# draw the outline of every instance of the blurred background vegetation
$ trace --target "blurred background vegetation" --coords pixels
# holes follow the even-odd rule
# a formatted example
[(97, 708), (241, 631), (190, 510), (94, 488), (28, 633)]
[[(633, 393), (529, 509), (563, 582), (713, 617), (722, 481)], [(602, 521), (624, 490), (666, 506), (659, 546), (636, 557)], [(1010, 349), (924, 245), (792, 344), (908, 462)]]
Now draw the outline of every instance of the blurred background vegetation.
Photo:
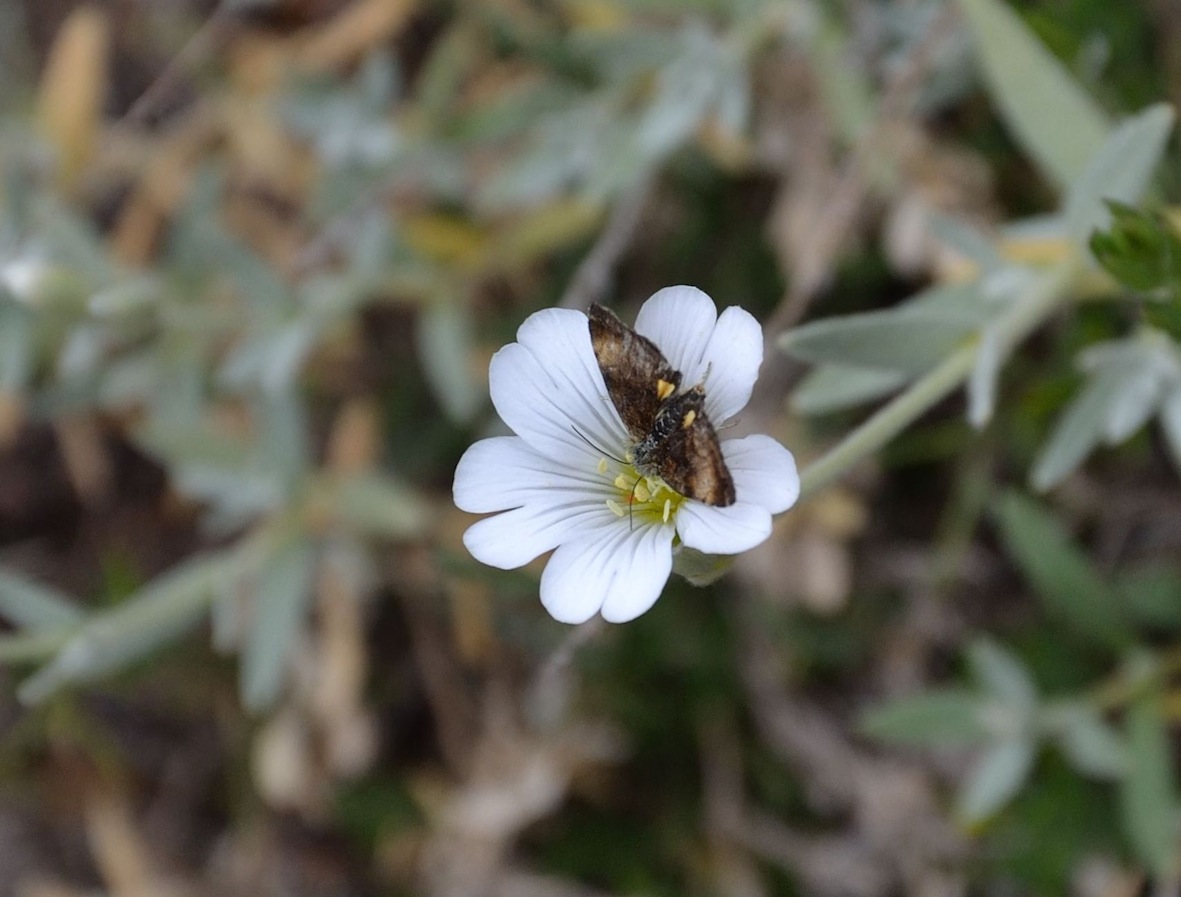
[[(428, 895), (442, 897), (1057, 895), (1177, 894), (1181, 866), (1176, 739), (1181, 706), (1181, 251), (1169, 204), (1181, 192), (1170, 128), (1181, 87), (1181, 10), (1172, 0), (717, 0), (5, 0), (0, 5), (0, 836), (0, 895)], [(538, 564), (506, 574), (474, 563), (459, 540), (470, 520), (449, 502), (453, 467), (467, 444), (499, 429), (487, 399), (487, 360), (532, 310), (602, 301), (629, 315), (657, 287), (688, 282), (761, 318), (769, 341), (762, 381), (740, 427), (773, 433), (804, 466), (806, 496), (728, 576), (704, 590), (674, 580), (652, 612), (626, 627), (554, 623), (537, 602)]]

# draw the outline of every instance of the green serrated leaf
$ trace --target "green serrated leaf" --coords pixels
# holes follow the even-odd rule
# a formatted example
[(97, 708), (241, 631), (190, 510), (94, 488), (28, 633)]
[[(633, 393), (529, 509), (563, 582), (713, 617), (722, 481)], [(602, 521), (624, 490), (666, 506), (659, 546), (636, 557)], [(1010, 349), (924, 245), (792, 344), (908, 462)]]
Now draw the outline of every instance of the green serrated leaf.
[(869, 737), (901, 744), (972, 744), (988, 736), (984, 720), (984, 705), (979, 696), (966, 690), (949, 688), (929, 691), (913, 696), (893, 701), (881, 707), (872, 709), (861, 718), (860, 728)]
[(1121, 650), (1132, 642), (1132, 634), (1120, 611), (1117, 597), (1077, 545), (1073, 543), (1054, 516), (1034, 501), (1011, 491), (998, 504), (997, 517), (1002, 537), (1009, 554), (1014, 558), (1050, 613), (1059, 618), (1077, 634), (1099, 645)]
[(1010, 129), (1046, 176), (1061, 187), (1071, 184), (1081, 176), (1107, 137), (1109, 126), (1105, 114), (1074, 81), (1065, 68), (1037, 39), (1016, 13), (1000, 0), (959, 0), (972, 30), (986, 82)]

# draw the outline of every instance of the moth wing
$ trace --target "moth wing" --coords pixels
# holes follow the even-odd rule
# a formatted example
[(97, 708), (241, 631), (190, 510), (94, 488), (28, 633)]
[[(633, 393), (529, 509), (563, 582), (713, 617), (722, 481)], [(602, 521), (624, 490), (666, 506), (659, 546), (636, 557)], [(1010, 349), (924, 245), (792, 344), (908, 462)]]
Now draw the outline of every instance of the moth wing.
[(627, 326), (612, 311), (593, 303), (588, 313), (592, 346), (609, 395), (631, 437), (638, 442), (647, 435), (663, 405), (680, 384), (681, 374), (675, 371), (653, 343)]
[(725, 463), (716, 432), (704, 411), (704, 395), (697, 389), (672, 399), (661, 412), (662, 416), (675, 415), (667, 437), (662, 442), (655, 465), (658, 472), (668, 485), (681, 494), (712, 506), (724, 507), (735, 503), (736, 493), (732, 477)]

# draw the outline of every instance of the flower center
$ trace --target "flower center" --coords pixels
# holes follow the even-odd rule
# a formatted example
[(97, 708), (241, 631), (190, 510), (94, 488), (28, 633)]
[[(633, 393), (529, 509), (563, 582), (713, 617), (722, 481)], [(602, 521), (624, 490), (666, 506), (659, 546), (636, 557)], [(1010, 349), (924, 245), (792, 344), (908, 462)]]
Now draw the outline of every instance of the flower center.
[(632, 465), (632, 457), (630, 453), (625, 458), (626, 463), (614, 470), (606, 457), (600, 460), (597, 468), (599, 473), (610, 477), (614, 472), (613, 485), (618, 491), (618, 496), (607, 499), (606, 504), (613, 513), (622, 518), (629, 518), (633, 524), (669, 523), (674, 517), (685, 497), (673, 490), (661, 477), (643, 475)]

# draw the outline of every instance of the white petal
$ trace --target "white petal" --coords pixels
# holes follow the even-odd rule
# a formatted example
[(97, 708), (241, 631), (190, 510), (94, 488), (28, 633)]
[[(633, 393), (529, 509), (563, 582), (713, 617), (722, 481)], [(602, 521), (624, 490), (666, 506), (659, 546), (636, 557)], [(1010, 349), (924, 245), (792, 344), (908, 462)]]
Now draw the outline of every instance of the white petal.
[(716, 307), (708, 295), (693, 286), (672, 286), (659, 290), (643, 304), (636, 318), (635, 330), (653, 341), (673, 367), (683, 375), (682, 387), (690, 387), (697, 384), (704, 373), (703, 355), (717, 319)]
[(771, 513), (757, 504), (741, 501), (727, 507), (713, 507), (694, 501), (685, 501), (678, 510), (676, 517), (676, 527), (683, 543), (689, 547), (707, 554), (737, 554), (750, 549), (766, 540), (771, 532)]
[[(582, 366), (574, 364), (545, 365), (520, 342), (511, 342), (493, 356), (488, 374), (492, 402), (504, 422), (532, 448), (554, 460), (591, 469), (605, 453), (618, 458), (624, 457), (624, 430), (607, 395), (607, 386), (596, 387)], [(591, 335), (587, 333), (587, 352), (591, 351)], [(586, 316), (571, 312), (580, 318), (586, 330)], [(551, 312), (566, 312), (570, 309), (555, 309)]]
[(768, 435), (757, 434), (736, 439), (726, 440), (721, 443), (723, 455), (734, 480), (738, 501), (757, 504), (772, 514), (782, 513), (795, 504), (800, 492), (800, 480), (792, 453)]
[(607, 479), (593, 468), (582, 466), (575, 467), (549, 459), (532, 449), (518, 436), (484, 438), (469, 447), (457, 465), (453, 487), (454, 503), (462, 510), (474, 513), (488, 513), (519, 507), (529, 503), (558, 503), (581, 497), (603, 503), (617, 491)]
[(554, 618), (562, 622), (581, 623), (600, 611), (608, 622), (626, 622), (639, 616), (653, 605), (661, 593), (671, 571), (671, 543), (674, 529), (670, 526), (648, 526), (629, 530), (625, 521), (617, 520), (617, 526), (588, 537), (563, 543), (551, 557), (542, 576), (540, 590), (542, 603)]
[(702, 374), (705, 378), (706, 412), (715, 425), (722, 424), (742, 410), (749, 400), (763, 359), (763, 337), (761, 325), (748, 311), (736, 306), (726, 308), (719, 317), (704, 351)]
[(566, 504), (558, 503), (541, 506), (527, 506), (507, 511), (478, 521), (463, 534), (464, 544), (475, 559), (490, 566), (502, 569), (512, 569), (522, 566), (567, 540), (590, 536), (604, 529), (617, 530), (620, 521), (603, 502), (582, 500)]

